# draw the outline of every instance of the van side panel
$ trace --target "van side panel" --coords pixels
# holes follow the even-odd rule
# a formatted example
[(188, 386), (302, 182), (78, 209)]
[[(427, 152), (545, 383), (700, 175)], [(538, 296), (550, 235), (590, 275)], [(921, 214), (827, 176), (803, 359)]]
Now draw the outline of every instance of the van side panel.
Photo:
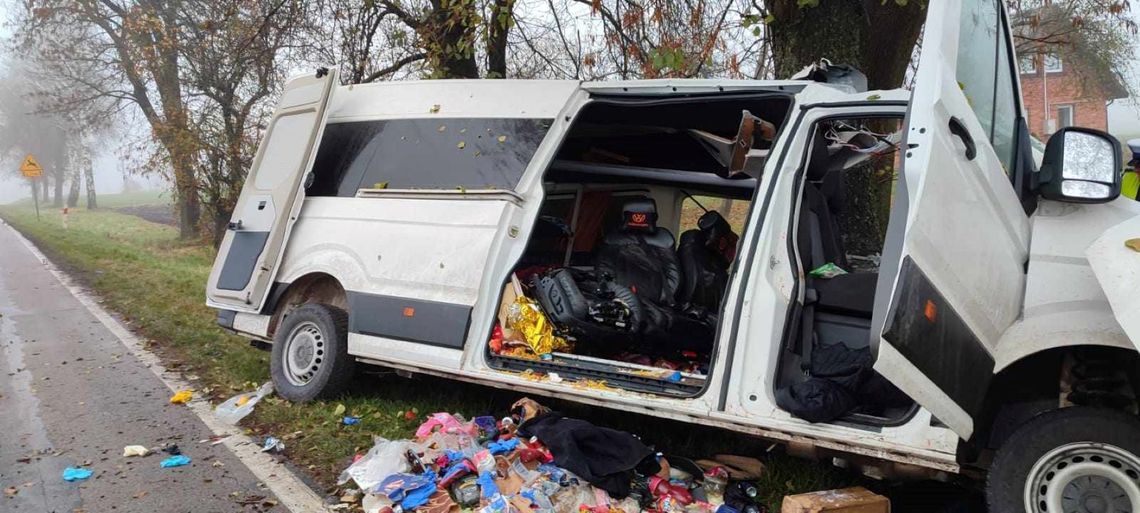
[[(312, 272), (324, 272), (338, 279), (348, 295), (350, 332), (365, 337), (350, 337), (350, 353), (383, 360), (393, 357), (380, 349), (352, 343), (377, 337), (433, 345), (453, 353), (454, 364), (458, 366), (471, 308), (476, 300), (490, 248), (506, 209), (514, 206), (505, 199), (457, 200), (397, 197), (391, 197), (349, 198), (327, 197), (307, 197), (282, 263), (287, 283)], [(418, 359), (418, 351), (408, 357)]]

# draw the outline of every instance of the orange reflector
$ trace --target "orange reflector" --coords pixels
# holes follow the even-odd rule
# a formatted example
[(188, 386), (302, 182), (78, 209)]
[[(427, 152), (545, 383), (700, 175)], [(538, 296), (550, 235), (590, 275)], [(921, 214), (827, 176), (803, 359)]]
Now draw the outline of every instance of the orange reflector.
[(936, 322), (937, 316), (937, 305), (931, 300), (926, 300), (924, 308), (924, 315), (927, 320), (932, 323)]
[(415, 313), (415, 309), (412, 307), (405, 307), (403, 310), (403, 316), (408, 317), (414, 317)]

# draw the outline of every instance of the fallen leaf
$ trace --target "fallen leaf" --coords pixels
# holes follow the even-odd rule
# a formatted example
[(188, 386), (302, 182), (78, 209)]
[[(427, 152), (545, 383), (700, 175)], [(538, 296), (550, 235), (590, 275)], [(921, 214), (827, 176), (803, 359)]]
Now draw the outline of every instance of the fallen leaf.
[(430, 113), (436, 113), (440, 112), (441, 106), (438, 104), (434, 104), (429, 110)]
[(13, 497), (18, 494), (18, 489), (15, 487), (7, 487), (9, 488), (5, 488), (4, 493), (6, 497)]
[(460, 149), (464, 149), (466, 145), (465, 142), (466, 141), (461, 141), (457, 144), (457, 148)]
[(1132, 238), (1125, 241), (1125, 246), (1134, 251), (1140, 252), (1140, 238)]
[(505, 143), (507, 139), (507, 136), (505, 135), (501, 135), (497, 137), (498, 142), (501, 143)]
[(339, 403), (334, 407), (333, 414), (335, 416), (340, 416), (344, 414), (346, 410), (346, 408), (343, 404)]
[(136, 493), (131, 496), (135, 499), (139, 499), (147, 495), (148, 492), (144, 490)]
[(446, 129), (446, 125), (440, 125), (437, 130), (439, 132), (445, 132)]

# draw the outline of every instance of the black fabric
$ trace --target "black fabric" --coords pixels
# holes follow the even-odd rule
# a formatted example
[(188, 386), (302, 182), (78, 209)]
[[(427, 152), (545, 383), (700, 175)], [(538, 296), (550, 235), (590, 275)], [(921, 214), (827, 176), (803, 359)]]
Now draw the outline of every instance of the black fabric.
[(858, 405), (854, 395), (847, 389), (831, 380), (820, 378), (809, 378), (804, 381), (785, 388), (778, 389), (775, 395), (777, 406), (797, 417), (812, 423), (827, 422), (843, 416), (855, 409)]
[(647, 459), (654, 456), (654, 451), (630, 433), (597, 426), (583, 420), (568, 418), (557, 412), (549, 412), (525, 422), (519, 428), (519, 433), (525, 437), (535, 436), (551, 451), (556, 465), (566, 469), (593, 485), (606, 491), (614, 498), (619, 500), (629, 496), (635, 469)]
[(814, 279), (813, 284), (817, 297), (815, 307), (823, 311), (846, 314), (867, 318), (871, 318), (874, 306), (875, 290), (877, 285), (878, 273), (848, 273), (828, 279)]

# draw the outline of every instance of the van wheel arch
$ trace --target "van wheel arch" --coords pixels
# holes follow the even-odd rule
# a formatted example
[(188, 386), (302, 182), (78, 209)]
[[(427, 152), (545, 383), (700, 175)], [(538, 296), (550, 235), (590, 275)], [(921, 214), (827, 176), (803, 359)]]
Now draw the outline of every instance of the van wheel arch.
[(290, 283), (274, 305), (266, 305), (274, 312), (268, 327), (268, 336), (272, 338), (275, 334), (277, 329), (291, 312), (307, 303), (325, 304), (349, 313), (346, 291), (340, 281), (328, 273), (315, 272), (304, 275)]
[[(1005, 367), (993, 379), (986, 394), (984, 415), (978, 425), (984, 427), (970, 443), (976, 452), (986, 449), (996, 449), (1020, 426), (1042, 413), (1075, 405), (1066, 400), (1077, 378), (1073, 371), (1076, 364), (1092, 361), (1108, 363), (1096, 372), (1113, 374), (1124, 380), (1124, 391), (1131, 394), (1131, 404), (1117, 408), (1135, 413), (1140, 392), (1140, 354), (1136, 350), (1117, 347), (1094, 345), (1076, 345), (1054, 348), (1029, 355)], [(1087, 406), (1106, 406), (1101, 403)]]

